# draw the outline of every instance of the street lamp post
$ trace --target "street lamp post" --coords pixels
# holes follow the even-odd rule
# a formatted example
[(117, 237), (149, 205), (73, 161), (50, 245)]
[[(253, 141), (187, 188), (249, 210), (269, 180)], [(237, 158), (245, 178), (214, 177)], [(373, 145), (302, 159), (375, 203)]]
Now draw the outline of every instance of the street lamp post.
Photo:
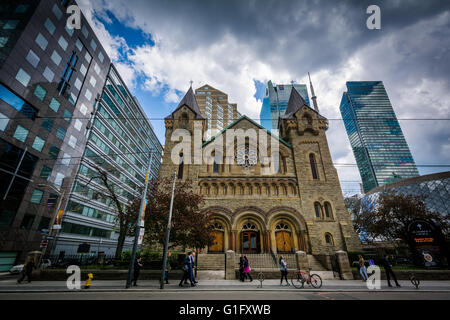
[(141, 222), (145, 208), (146, 196), (148, 184), (149, 177), (151, 170), (152, 163), (154, 150), (150, 150), (150, 159), (148, 168), (144, 185), (144, 190), (142, 194), (139, 212), (137, 221), (136, 228), (135, 236), (133, 245), (132, 254), (130, 260), (127, 280), (126, 284), (126, 288), (130, 288), (132, 280), (132, 276), (134, 271), (134, 262), (136, 258), (136, 254), (141, 227)]
[(165, 273), (167, 262), (167, 256), (168, 246), (170, 235), (171, 225), (171, 221), (173, 208), (174, 194), (176, 179), (176, 168), (174, 171), (174, 179), (172, 188), (172, 192), (170, 206), (168, 222), (167, 228), (166, 239), (163, 254), (163, 263), (162, 272), (161, 276), (160, 289), (164, 289), (164, 281)]

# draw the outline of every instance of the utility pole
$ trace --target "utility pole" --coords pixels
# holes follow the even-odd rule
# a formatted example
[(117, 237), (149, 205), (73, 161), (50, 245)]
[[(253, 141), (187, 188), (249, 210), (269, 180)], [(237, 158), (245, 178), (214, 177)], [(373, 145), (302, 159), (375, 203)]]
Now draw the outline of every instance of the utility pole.
[(163, 254), (163, 263), (162, 272), (161, 276), (160, 289), (164, 289), (164, 279), (167, 262), (167, 258), (168, 246), (170, 236), (171, 222), (173, 208), (174, 194), (176, 179), (177, 178), (176, 173), (176, 168), (174, 171), (174, 179), (172, 188), (172, 192), (170, 206), (168, 222), (167, 228), (166, 239)]
[(126, 288), (130, 288), (134, 271), (134, 262), (136, 258), (136, 254), (141, 227), (143, 228), (142, 222), (142, 218), (144, 213), (146, 200), (146, 196), (148, 184), (149, 176), (151, 169), (153, 157), (153, 150), (150, 150), (150, 159), (148, 168), (144, 185), (144, 190), (142, 194), (139, 212), (136, 227), (135, 237), (133, 245), (132, 254), (130, 260), (127, 280), (126, 284)]

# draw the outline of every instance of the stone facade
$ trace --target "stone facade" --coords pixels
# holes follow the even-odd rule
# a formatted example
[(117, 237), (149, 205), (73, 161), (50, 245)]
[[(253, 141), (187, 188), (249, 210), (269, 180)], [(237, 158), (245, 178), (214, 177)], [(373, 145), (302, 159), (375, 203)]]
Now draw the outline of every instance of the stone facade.
[[(226, 252), (230, 250), (239, 253), (277, 253), (303, 251), (311, 255), (333, 254), (337, 251), (359, 251), (361, 244), (352, 226), (350, 214), (345, 206), (336, 170), (333, 165), (325, 133), (328, 124), (327, 120), (305, 104), (303, 99), (291, 99), (287, 111), (287, 116), (280, 118), (280, 138), (274, 136), (250, 119), (244, 116), (231, 124), (221, 134), (207, 141), (201, 139), (208, 122), (201, 115), (191, 88), (173, 113), (165, 119), (166, 132), (163, 162), (159, 173), (160, 177), (172, 177), (176, 170), (179, 179), (192, 181), (195, 189), (205, 197), (204, 210), (212, 214), (211, 229), (216, 239), (212, 246), (205, 248), (205, 252)], [(235, 145), (236, 137), (249, 131), (253, 129), (259, 134), (256, 146), (252, 145), (251, 137), (243, 138), (243, 148)], [(180, 132), (190, 132), (190, 141), (179, 138)], [(266, 139), (268, 147), (261, 143), (261, 135)], [(227, 134), (233, 131), (238, 133), (235, 137)], [(201, 159), (202, 154), (208, 156), (207, 161)], [(227, 148), (233, 152), (230, 157)], [(184, 159), (181, 165), (178, 159)], [(293, 89), (293, 94), (300, 95)]]

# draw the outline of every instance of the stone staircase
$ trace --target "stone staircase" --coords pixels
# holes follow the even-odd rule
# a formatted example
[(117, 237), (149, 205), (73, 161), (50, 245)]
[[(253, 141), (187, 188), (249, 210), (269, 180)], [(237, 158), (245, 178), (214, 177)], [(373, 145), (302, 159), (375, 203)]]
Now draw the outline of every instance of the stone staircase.
[(220, 270), (224, 271), (225, 269), (225, 255), (223, 254), (199, 254), (198, 257), (198, 266), (197, 266), (199, 271), (207, 270), (210, 271), (216, 270)]
[(312, 271), (328, 271), (322, 264), (319, 260), (318, 260), (312, 255), (309, 254), (307, 255), (309, 266), (310, 267)]

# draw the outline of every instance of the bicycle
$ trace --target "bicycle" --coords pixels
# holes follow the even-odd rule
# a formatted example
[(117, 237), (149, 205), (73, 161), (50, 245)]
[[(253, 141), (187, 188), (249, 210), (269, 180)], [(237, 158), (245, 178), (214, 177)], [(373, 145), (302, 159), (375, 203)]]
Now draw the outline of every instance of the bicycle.
[(317, 274), (311, 274), (311, 267), (308, 272), (303, 272), (299, 269), (297, 273), (294, 273), (291, 279), (291, 282), (294, 287), (298, 289), (303, 288), (305, 283), (305, 281), (308, 285), (318, 289), (322, 287), (322, 281), (321, 277)]
[(414, 285), (416, 289), (418, 289), (420, 284), (420, 280), (416, 278), (414, 273), (410, 273), (409, 278), (412, 284)]

